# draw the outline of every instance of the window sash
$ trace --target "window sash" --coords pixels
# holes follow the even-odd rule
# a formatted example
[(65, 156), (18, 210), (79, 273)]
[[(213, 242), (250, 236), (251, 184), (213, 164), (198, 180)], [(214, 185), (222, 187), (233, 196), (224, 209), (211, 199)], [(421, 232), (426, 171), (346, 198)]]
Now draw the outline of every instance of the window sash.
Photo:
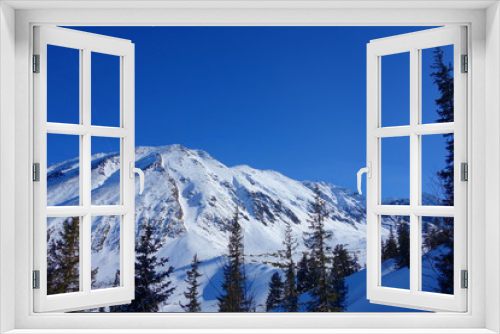
[[(461, 54), (467, 54), (466, 43), (466, 27), (454, 27), (438, 28), (371, 41), (367, 47), (367, 160), (372, 166), (372, 177), (367, 180), (367, 297), (372, 302), (389, 305), (428, 310), (454, 311), (465, 312), (467, 308), (467, 289), (461, 289), (460, 280), (460, 271), (467, 268), (467, 183), (460, 180), (460, 162), (467, 162), (467, 134), (466, 111), (467, 103), (466, 74), (460, 73)], [(447, 45), (454, 44), (454, 123), (420, 124), (420, 50)], [(421, 287), (422, 256), (421, 251), (421, 216), (454, 217), (454, 295), (448, 295), (419, 291)], [(449, 133), (454, 133), (454, 182), (455, 202), (453, 207), (425, 206), (419, 205), (421, 194), (421, 135)], [(381, 286), (381, 224), (380, 220), (382, 215), (408, 215), (410, 219), (410, 290), (405, 290), (385, 287)], [(381, 57), (402, 52), (410, 52), (410, 126), (381, 127)], [(395, 206), (381, 205), (381, 138), (406, 136), (410, 138), (410, 205)]]
[[(134, 179), (129, 177), (129, 171), (135, 159), (134, 124), (134, 46), (130, 41), (60, 28), (39, 26), (34, 28), (34, 54), (40, 54), (40, 72), (34, 75), (34, 161), (40, 163), (40, 182), (34, 182), (34, 270), (40, 270), (40, 288), (33, 290), (35, 312), (72, 311), (108, 305), (129, 303), (134, 297), (135, 202)], [(47, 45), (53, 45), (80, 50), (80, 89), (80, 124), (68, 124), (47, 122)], [(54, 295), (47, 295), (47, 221), (48, 217), (80, 217), (79, 230), (79, 291)], [(55, 207), (47, 205), (47, 137), (49, 133), (76, 135), (80, 137), (79, 154), (79, 173), (80, 205)], [(91, 285), (91, 218), (98, 215), (119, 215), (120, 219), (120, 287), (92, 290)], [(91, 52), (97, 52), (120, 56), (120, 127), (91, 126)], [(93, 136), (120, 138), (120, 149), (121, 197), (119, 205), (91, 206), (91, 140)]]

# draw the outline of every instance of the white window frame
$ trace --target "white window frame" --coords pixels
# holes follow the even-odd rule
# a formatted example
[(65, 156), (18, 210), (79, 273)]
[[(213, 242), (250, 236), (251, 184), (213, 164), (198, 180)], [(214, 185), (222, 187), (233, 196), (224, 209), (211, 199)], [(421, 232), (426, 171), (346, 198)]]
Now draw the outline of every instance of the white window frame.
[[(318, 1), (220, 2), (180, 2), (84, 1), (79, 2), (21, 1), (7, 1), (0, 4), (0, 97), (0, 183), (1, 246), (0, 251), (0, 316), (2, 332), (23, 333), (43, 333), (42, 329), (54, 329), (49, 332), (76, 333), (78, 329), (88, 329), (85, 333), (138, 332), (155, 328), (167, 333), (184, 332), (247, 332), (273, 333), (294, 332), (339, 333), (346, 329), (351, 333), (440, 333), (500, 333), (499, 245), (500, 231), (497, 223), (500, 219), (500, 177), (498, 169), (500, 161), (499, 109), (500, 73), (500, 13), (497, 1), (435, 1), (431, 2), (403, 1), (394, 2), (376, 1), (365, 2), (349, 1), (322, 2)], [(468, 292), (469, 307), (467, 313), (403, 314), (216, 314), (34, 314), (31, 285), (32, 251), (32, 184), (30, 180), (32, 129), (32, 112), (30, 62), (32, 39), (32, 27), (36, 24), (78, 25), (334, 25), (386, 25), (431, 26), (463, 23), (469, 27), (470, 54), (469, 99), (469, 125), (470, 180), (468, 194), (471, 199), (468, 210), (470, 242), (468, 248), (469, 287)], [(487, 250), (493, 256), (487, 267), (484, 258)]]
[[(34, 290), (34, 312), (70, 311), (86, 309), (108, 305), (128, 304), (134, 299), (135, 227), (135, 198), (133, 169), (135, 162), (134, 80), (134, 44), (127, 40), (104, 36), (57, 27), (34, 26), (34, 53), (39, 56), (39, 71), (33, 75), (34, 93), (34, 142), (33, 146), (34, 162), (39, 164), (39, 181), (33, 184), (34, 216), (34, 269), (39, 271), (39, 288)], [(79, 291), (52, 295), (47, 295), (47, 217), (79, 217)], [(79, 124), (70, 124), (47, 122), (47, 110), (48, 44), (78, 50), (80, 62), (79, 89), (80, 93)], [(78, 136), (80, 142), (79, 149), (79, 206), (47, 206), (47, 134), (60, 134)], [(93, 216), (114, 216), (119, 217), (120, 231), (119, 243), (120, 255), (120, 282), (119, 287), (91, 290), (91, 229)], [(91, 114), (91, 83), (92, 51), (119, 57), (119, 95), (119, 127), (98, 126), (92, 125)], [(97, 137), (117, 138), (120, 142), (120, 202), (116, 205), (91, 205), (91, 140)]]
[[(467, 224), (467, 182), (461, 180), (461, 163), (467, 163), (467, 129), (466, 125), (467, 105), (467, 74), (461, 71), (461, 55), (467, 55), (466, 26), (458, 26), (442, 27), (369, 41), (367, 48), (367, 160), (371, 176), (367, 181), (367, 297), (371, 302), (389, 305), (400, 305), (423, 310), (454, 311), (462, 312), (466, 310), (467, 290), (461, 287), (461, 270), (467, 270), (466, 228)], [(422, 50), (453, 44), (454, 74), (454, 122), (427, 124), (422, 124), (421, 102)], [(422, 216), (433, 217), (454, 217), (453, 239), (454, 265), (454, 292), (450, 295), (422, 291)], [(422, 135), (435, 135), (454, 132), (454, 206), (426, 206), (421, 204), (422, 190)], [(410, 251), (409, 290), (384, 287), (381, 283), (381, 215), (403, 215), (409, 217)], [(409, 52), (409, 104), (408, 109), (409, 125), (383, 127), (382, 120), (381, 93), (384, 88), (381, 78), (383, 71), (382, 60), (384, 56)], [(384, 181), (381, 174), (382, 164), (383, 138), (409, 138), (409, 205), (382, 205), (382, 190)]]

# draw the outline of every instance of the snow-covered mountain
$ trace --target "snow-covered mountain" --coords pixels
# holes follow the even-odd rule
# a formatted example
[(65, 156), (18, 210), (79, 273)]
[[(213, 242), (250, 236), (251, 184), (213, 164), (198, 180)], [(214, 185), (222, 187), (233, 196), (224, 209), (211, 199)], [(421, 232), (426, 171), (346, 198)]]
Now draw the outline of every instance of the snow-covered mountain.
[[(305, 249), (302, 240), (303, 233), (308, 230), (308, 214), (313, 197), (313, 188), (319, 187), (330, 214), (325, 226), (333, 232), (332, 246), (340, 243), (357, 255), (362, 266), (366, 260), (366, 220), (365, 199), (353, 191), (325, 182), (295, 181), (273, 170), (257, 170), (245, 165), (232, 167), (226, 166), (203, 151), (188, 149), (179, 145), (157, 147), (137, 147), (136, 152), (136, 166), (145, 172), (145, 189), (143, 195), (138, 195), (138, 180), (136, 186), (136, 230), (148, 219), (154, 224), (156, 237), (160, 237), (164, 246), (159, 255), (169, 257), (169, 264), (175, 267), (174, 280), (177, 287), (175, 294), (163, 309), (167, 311), (181, 311), (179, 301), (184, 302), (182, 293), (185, 289), (185, 271), (196, 253), (201, 261), (203, 300), (203, 311), (215, 311), (216, 297), (219, 287), (222, 257), (226, 252), (229, 226), (237, 206), (243, 231), (248, 277), (254, 280), (253, 286), (258, 304), (265, 300), (269, 278), (276, 269), (276, 265), (280, 260), (277, 253), (283, 246), (285, 224), (289, 222), (299, 243), (296, 253), (297, 261)], [(99, 267), (97, 279), (99, 286), (104, 287), (111, 285), (115, 278), (115, 273), (119, 266), (119, 217), (92, 217), (92, 268)], [(92, 205), (110, 205), (119, 203), (120, 162), (118, 152), (92, 155)], [(77, 205), (79, 193), (78, 158), (52, 165), (48, 169), (48, 205)], [(49, 231), (57, 230), (64, 218), (53, 218), (48, 221)], [(389, 233), (384, 227), (383, 238)]]

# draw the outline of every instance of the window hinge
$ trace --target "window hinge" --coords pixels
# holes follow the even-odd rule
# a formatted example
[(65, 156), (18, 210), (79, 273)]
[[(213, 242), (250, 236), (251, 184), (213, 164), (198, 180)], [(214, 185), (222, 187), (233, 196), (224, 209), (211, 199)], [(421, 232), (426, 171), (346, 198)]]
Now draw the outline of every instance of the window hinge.
[(468, 73), (468, 55), (462, 54), (461, 57), (461, 73)]
[(33, 57), (33, 73), (40, 73), (40, 55), (38, 54), (34, 54)]
[(33, 181), (38, 182), (40, 181), (40, 164), (38, 163), (33, 163)]
[(38, 270), (34, 270), (32, 279), (33, 281), (32, 285), (33, 289), (40, 289), (40, 271)]
[(466, 163), (461, 163), (461, 181), (468, 181), (468, 164)]
[(461, 288), (463, 289), (467, 289), (468, 287), (468, 271), (466, 270), (462, 270), (461, 273)]

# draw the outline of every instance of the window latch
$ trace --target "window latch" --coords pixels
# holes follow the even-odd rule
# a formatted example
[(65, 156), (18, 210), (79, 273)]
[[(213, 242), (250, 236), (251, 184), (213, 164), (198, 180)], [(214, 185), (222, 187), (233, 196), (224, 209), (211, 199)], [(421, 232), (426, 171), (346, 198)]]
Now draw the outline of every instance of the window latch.
[(141, 169), (137, 168), (134, 167), (134, 162), (130, 162), (129, 165), (129, 175), (132, 180), (135, 176), (135, 174), (136, 172), (139, 176), (140, 187), (139, 194), (142, 195), (144, 188), (144, 180), (145, 176), (144, 173)]
[(361, 186), (362, 174), (367, 173), (367, 178), (370, 179), (372, 175), (371, 170), (371, 162), (367, 162), (367, 167), (363, 168), (360, 169), (357, 174), (357, 187), (359, 194), (362, 194)]

